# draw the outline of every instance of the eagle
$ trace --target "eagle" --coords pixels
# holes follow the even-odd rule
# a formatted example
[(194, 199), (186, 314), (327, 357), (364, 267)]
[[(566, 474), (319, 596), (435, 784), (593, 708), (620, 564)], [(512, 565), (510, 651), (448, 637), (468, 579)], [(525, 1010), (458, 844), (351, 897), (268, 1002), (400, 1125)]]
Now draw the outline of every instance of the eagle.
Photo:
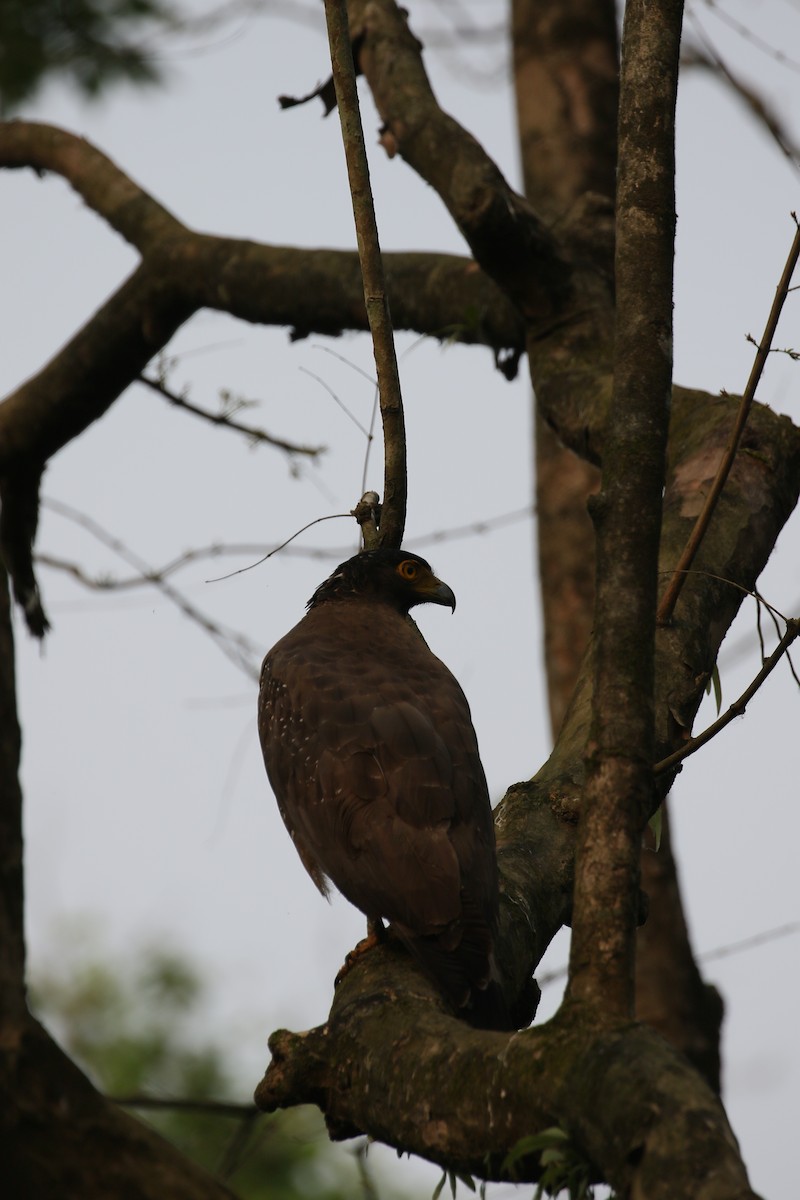
[(454, 675), (431, 651), (408, 613), (413, 606), (428, 602), (456, 609), (455, 595), (421, 556), (386, 548), (364, 551), (344, 562), (313, 592), (304, 618), (265, 655), (260, 678), (258, 724), (266, 770), (283, 819), (306, 870), (324, 896), (330, 882), (367, 917), (372, 930), (384, 934), (384, 920), (436, 984), (453, 1009), (478, 1025), (508, 1028), (493, 952), (498, 913), (498, 873), (491, 805), (468, 702)]

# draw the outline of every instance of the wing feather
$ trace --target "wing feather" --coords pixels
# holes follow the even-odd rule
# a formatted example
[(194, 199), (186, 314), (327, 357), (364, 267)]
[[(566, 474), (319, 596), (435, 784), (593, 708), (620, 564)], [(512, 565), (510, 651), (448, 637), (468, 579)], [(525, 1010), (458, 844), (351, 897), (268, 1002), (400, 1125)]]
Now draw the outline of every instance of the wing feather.
[(326, 878), (369, 917), (390, 920), (435, 975), (437, 958), (449, 994), (462, 994), (469, 983), (484, 986), (488, 978), (492, 928), (496, 920), (497, 883), (494, 836), (488, 792), (466, 698), (451, 672), (432, 654), (412, 623), (387, 607), (353, 600), (317, 606), (267, 654), (261, 676), (259, 726), (266, 767), (284, 819), (307, 871), (323, 891)]

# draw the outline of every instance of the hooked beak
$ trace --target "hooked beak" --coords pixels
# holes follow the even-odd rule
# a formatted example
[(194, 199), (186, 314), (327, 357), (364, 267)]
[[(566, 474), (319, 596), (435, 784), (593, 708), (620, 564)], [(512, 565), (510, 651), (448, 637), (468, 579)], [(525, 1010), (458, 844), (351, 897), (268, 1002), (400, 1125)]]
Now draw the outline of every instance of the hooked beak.
[(432, 582), (434, 586), (425, 595), (426, 600), (437, 604), (450, 607), (453, 613), (456, 607), (456, 598), (454, 593), (450, 587), (445, 583), (434, 576)]

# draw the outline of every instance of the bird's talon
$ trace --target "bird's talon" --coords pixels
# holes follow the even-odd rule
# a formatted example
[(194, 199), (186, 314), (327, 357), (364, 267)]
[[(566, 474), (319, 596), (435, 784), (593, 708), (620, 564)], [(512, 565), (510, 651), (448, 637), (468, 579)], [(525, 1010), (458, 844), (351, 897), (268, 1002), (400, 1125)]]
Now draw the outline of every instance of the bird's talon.
[(379, 944), (380, 939), (378, 933), (371, 929), (367, 937), (358, 942), (356, 946), (347, 954), (344, 962), (336, 976), (334, 982), (334, 988), (338, 987), (341, 982), (352, 969), (360, 958), (372, 948)]

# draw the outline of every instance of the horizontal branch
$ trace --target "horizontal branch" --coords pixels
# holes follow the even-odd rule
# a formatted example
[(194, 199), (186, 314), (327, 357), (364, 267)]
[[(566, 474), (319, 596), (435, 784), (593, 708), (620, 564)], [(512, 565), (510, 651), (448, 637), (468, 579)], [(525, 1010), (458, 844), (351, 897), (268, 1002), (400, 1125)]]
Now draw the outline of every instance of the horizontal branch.
[(172, 1111), (179, 1109), (184, 1111), (238, 1119), (251, 1118), (259, 1115), (260, 1111), (253, 1103), (249, 1104), (181, 1097), (173, 1098), (156, 1097), (140, 1094), (132, 1094), (106, 1097), (111, 1103), (124, 1107), (155, 1111)]
[[(214, 237), (190, 231), (135, 184), (114, 163), (82, 139), (52, 127), (21, 121), (0, 126), (0, 167), (59, 172), (107, 222), (143, 253), (143, 262), (61, 351), (38, 373), (0, 403), (0, 497), (3, 509), (0, 546), (31, 631), (41, 637), (47, 626), (32, 565), (31, 548), (38, 522), (38, 493), (42, 470), (49, 457), (101, 417), (186, 321), (201, 308), (217, 309), (251, 322), (289, 326), (295, 339), (314, 332), (336, 336), (345, 329), (366, 330), (367, 322), (358, 258), (354, 252), (273, 247), (238, 239)], [(514, 375), (525, 343), (522, 319), (510, 301), (472, 261), (454, 256), (416, 253), (384, 256), (395, 326), (438, 338), (490, 345), (499, 368), (509, 378)]]
[[(600, 1033), (594, 1025), (559, 1018), (546, 1026), (511, 1035), (472, 1030), (446, 1013), (403, 955), (387, 946), (367, 953), (339, 987), (327, 1025), (299, 1035), (279, 1030), (270, 1040), (272, 1063), (256, 1092), (256, 1103), (265, 1110), (311, 1102), (323, 1108), (333, 1138), (349, 1137), (364, 1131), (402, 1152), (419, 1154), (451, 1170), (493, 1179), (510, 1178), (502, 1162), (519, 1140), (559, 1123), (570, 1134), (579, 1134), (590, 1176), (610, 1180), (620, 1194), (642, 1194), (656, 1200), (677, 1195), (752, 1197), (720, 1102), (678, 1053), (645, 1027), (630, 1025), (612, 1033)], [(515, 1163), (515, 1181), (535, 1180), (539, 1171), (538, 1155), (531, 1154)], [(647, 1081), (648, 1103), (641, 1103), (643, 1080)], [(726, 1192), (717, 1186), (720, 1179), (737, 1188)], [(672, 1164), (668, 1179), (663, 1170), (665, 1160)]]
[[(193, 313), (204, 306), (219, 309), (250, 322), (291, 327), (294, 337), (368, 329), (357, 254), (353, 252), (274, 247), (237, 239), (194, 234), (172, 218), (158, 226), (170, 235), (160, 242), (151, 235), (158, 222), (149, 215), (150, 198), (90, 144), (65, 132), (25, 122), (0, 127), (0, 166), (61, 167), (71, 183), (88, 174), (98, 181), (98, 197), (86, 187), (84, 193), (97, 200), (97, 212), (117, 227), (120, 219), (112, 198), (133, 191), (140, 202), (127, 207), (128, 232), (147, 248), (146, 260), (61, 352), (41, 371), (0, 404), (0, 469), (24, 459), (42, 462), (101, 415)], [(414, 253), (385, 255), (395, 327), (438, 338), (489, 345), (502, 365), (517, 362), (525, 341), (521, 318), (494, 284), (470, 260), (450, 255)], [(48, 157), (36, 152), (46, 133), (59, 134), (60, 155)], [(133, 210), (141, 212), (141, 228), (133, 230)], [(91, 169), (77, 170), (83, 157), (90, 159)], [(9, 128), (15, 132), (11, 149), (7, 146)]]

